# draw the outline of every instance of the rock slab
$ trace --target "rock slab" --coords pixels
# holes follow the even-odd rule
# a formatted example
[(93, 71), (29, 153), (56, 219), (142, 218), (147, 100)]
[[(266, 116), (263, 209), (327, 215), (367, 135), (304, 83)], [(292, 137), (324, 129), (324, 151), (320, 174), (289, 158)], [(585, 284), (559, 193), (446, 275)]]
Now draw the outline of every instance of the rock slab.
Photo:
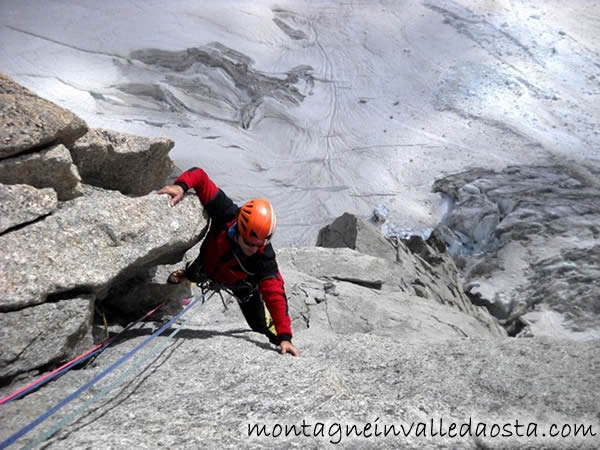
[(0, 260), (0, 284), (4, 287), (0, 296), (0, 311), (11, 311), (43, 303), (49, 299), (71, 297), (73, 292), (87, 292), (103, 299), (112, 284), (118, 284), (157, 264), (177, 261), (186, 250), (194, 244), (205, 223), (197, 197), (189, 195), (174, 208), (170, 208), (167, 196), (153, 193), (143, 197), (131, 198), (114, 191), (107, 191), (97, 188), (87, 188), (86, 195), (65, 203), (52, 215), (25, 228), (0, 236), (0, 246), (3, 250)]
[(0, 234), (11, 228), (31, 222), (39, 218), (47, 215), (56, 209), (58, 202), (56, 192), (52, 189), (48, 188), (39, 190), (30, 186), (21, 184), (15, 185), (8, 185), (0, 184)]
[(116, 190), (128, 195), (140, 196), (162, 187), (174, 168), (174, 164), (168, 155), (174, 144), (173, 140), (166, 138), (151, 139), (102, 129), (92, 129), (85, 135), (77, 140), (71, 148), (71, 154), (82, 178), (85, 183), (104, 188)]

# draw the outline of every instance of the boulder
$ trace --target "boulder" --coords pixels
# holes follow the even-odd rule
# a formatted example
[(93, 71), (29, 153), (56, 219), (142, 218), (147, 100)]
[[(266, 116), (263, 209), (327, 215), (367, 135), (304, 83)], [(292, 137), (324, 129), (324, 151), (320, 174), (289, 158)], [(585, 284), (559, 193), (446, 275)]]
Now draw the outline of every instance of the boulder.
[(44, 304), (18, 311), (0, 313), (0, 379), (14, 376), (22, 372), (26, 372), (39, 368), (43, 368), (72, 358), (93, 345), (91, 333), (92, 320), (94, 311), (94, 297), (88, 296)]
[(174, 168), (174, 164), (167, 155), (174, 145), (173, 140), (166, 138), (153, 139), (101, 129), (93, 129), (77, 140), (71, 148), (71, 154), (82, 178), (85, 183), (108, 189), (117, 190), (125, 194), (138, 196), (147, 194), (151, 191), (162, 187)]
[(0, 73), (0, 160), (23, 152), (36, 150), (52, 144), (62, 144), (69, 146), (87, 131), (87, 126), (84, 121), (71, 112), (62, 108), (51, 102), (41, 98), (22, 86), (16, 83), (10, 78)]
[(8, 185), (0, 184), (0, 234), (11, 228), (26, 224), (49, 214), (57, 208), (57, 194), (52, 188), (46, 188), (40, 190), (30, 186), (21, 184), (15, 185)]
[(396, 261), (396, 252), (394, 248), (373, 225), (350, 213), (345, 213), (337, 218), (331, 223), (319, 231), (316, 245), (321, 247), (336, 248), (342, 248), (347, 247), (369, 255), (377, 256), (392, 261)]
[(80, 175), (71, 158), (71, 154), (65, 146), (58, 145), (37, 152), (0, 160), (0, 183), (9, 184), (27, 184), (39, 188), (53, 188), (61, 201), (70, 200), (83, 194)]
[(104, 298), (111, 285), (119, 284), (158, 264), (178, 261), (186, 250), (194, 244), (205, 223), (197, 197), (189, 194), (175, 207), (171, 208), (167, 196), (153, 193), (143, 197), (132, 198), (115, 191), (106, 191), (99, 188), (86, 187), (86, 195), (65, 203), (52, 215), (27, 227), (0, 236), (0, 246), (3, 250), (0, 262), (0, 283), (3, 287), (0, 297), (0, 311), (11, 311), (57, 299), (73, 297), (73, 293), (93, 293), (96, 297)]

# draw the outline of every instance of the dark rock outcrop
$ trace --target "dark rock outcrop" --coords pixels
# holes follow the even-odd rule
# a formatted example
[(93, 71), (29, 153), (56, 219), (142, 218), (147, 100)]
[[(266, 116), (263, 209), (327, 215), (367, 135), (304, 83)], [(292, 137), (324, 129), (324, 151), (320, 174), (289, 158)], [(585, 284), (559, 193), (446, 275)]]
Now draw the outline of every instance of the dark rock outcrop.
[(321, 247), (336, 248), (350, 248), (360, 252), (380, 257), (390, 261), (396, 261), (397, 257), (395, 249), (380, 233), (376, 231), (372, 225), (352, 214), (348, 213), (344, 213), (343, 215), (335, 219), (332, 223), (321, 229), (318, 236), (316, 245)]
[[(115, 86), (114, 96), (124, 103), (141, 102), (150, 106), (150, 110), (161, 111), (161, 115), (176, 113), (194, 113), (201, 117), (223, 120), (247, 129), (263, 115), (270, 99), (287, 104), (298, 104), (302, 102), (314, 84), (313, 70), (311, 66), (301, 65), (291, 68), (283, 77), (269, 75), (256, 69), (252, 58), (219, 42), (212, 42), (203, 46), (193, 47), (175, 51), (151, 48), (132, 51), (129, 56), (130, 60), (140, 64), (135, 69), (129, 64), (117, 63), (124, 75), (124, 79), (128, 79), (131, 71), (145, 70), (148, 74), (141, 83), (121, 83)], [(103, 98), (108, 104), (112, 101)]]

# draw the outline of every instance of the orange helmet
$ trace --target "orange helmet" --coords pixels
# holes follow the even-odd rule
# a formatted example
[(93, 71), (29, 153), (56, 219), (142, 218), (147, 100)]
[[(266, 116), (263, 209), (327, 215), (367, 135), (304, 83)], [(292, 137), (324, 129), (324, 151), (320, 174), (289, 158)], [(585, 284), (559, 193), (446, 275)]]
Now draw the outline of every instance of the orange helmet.
[(276, 229), (276, 217), (271, 203), (265, 199), (252, 199), (244, 204), (240, 210), (237, 222), (239, 232), (245, 241), (253, 245), (265, 245), (269, 241)]

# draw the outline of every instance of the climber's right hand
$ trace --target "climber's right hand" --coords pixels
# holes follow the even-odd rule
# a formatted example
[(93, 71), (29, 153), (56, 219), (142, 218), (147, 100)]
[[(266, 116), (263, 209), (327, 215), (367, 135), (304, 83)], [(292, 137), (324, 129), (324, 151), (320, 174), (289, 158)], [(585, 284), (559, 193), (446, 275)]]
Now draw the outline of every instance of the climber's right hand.
[(157, 192), (160, 194), (167, 194), (171, 197), (170, 204), (171, 207), (175, 206), (183, 197), (184, 193), (184, 189), (178, 185), (167, 185)]

